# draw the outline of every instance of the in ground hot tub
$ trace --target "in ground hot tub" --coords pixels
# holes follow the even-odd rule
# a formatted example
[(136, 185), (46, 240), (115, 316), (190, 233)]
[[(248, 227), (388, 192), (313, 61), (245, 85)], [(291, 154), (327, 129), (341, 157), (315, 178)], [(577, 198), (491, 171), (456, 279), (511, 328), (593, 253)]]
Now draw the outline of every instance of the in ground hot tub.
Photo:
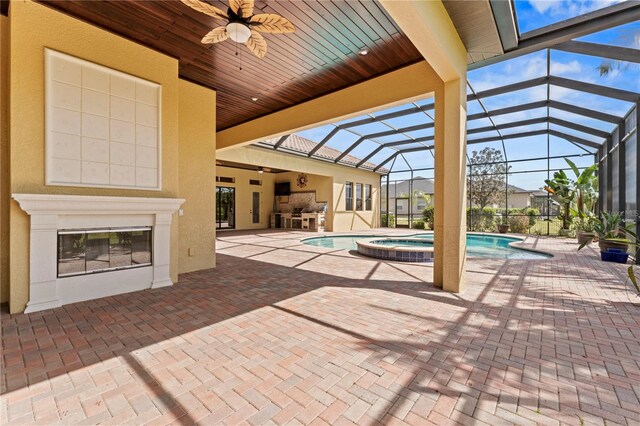
[(387, 260), (407, 262), (433, 262), (433, 251), (434, 253), (433, 243), (420, 238), (402, 237), (393, 237), (389, 238), (381, 237), (363, 239), (357, 241), (357, 251), (364, 256)]

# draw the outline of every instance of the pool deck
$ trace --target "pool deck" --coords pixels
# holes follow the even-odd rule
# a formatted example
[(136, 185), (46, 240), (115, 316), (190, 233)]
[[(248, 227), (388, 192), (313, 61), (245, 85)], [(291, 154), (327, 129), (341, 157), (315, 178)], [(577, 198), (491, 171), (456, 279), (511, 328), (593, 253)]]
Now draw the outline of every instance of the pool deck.
[(593, 247), (578, 252), (574, 240), (527, 236), (523, 245), (559, 255), (547, 261), (472, 259), (468, 260), (468, 288), (463, 294), (449, 294), (431, 286), (432, 264), (397, 263), (365, 258), (351, 251), (321, 248), (302, 244), (309, 232), (218, 232), (218, 268), (181, 275), (178, 285), (79, 303), (28, 315), (2, 313), (2, 424), (252, 424), (382, 424), (441, 425), (454, 424), (637, 425), (640, 413), (640, 299), (624, 281), (627, 266), (600, 262)]

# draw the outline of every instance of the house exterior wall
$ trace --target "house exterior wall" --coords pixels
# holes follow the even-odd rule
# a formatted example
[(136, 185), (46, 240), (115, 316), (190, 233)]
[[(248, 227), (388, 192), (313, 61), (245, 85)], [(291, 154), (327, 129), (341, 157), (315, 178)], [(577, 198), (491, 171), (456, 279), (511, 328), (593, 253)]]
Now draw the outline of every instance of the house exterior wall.
[(507, 208), (526, 208), (531, 207), (532, 194), (527, 192), (528, 193), (511, 193), (507, 195)]
[[(213, 253), (211, 222), (203, 212), (213, 207), (212, 200), (207, 194), (213, 188), (213, 184), (192, 187), (186, 183), (198, 176), (208, 179), (214, 174), (215, 146), (215, 92), (179, 81), (177, 60), (80, 21), (31, 1), (12, 2), (10, 9), (10, 193), (86, 195), (187, 198), (185, 206), (186, 215), (180, 219), (175, 214), (171, 226), (170, 276), (177, 283), (177, 273), (214, 265), (210, 259), (188, 260), (179, 252), (189, 246), (210, 247), (209, 253)], [(45, 158), (44, 51), (45, 47), (136, 76), (162, 85), (162, 189), (157, 191), (45, 186)], [(29, 216), (21, 210), (16, 202), (10, 201), (10, 284), (9, 299), (11, 312), (21, 312), (29, 298)], [(186, 234), (191, 229), (207, 229), (186, 240), (184, 247), (178, 243), (180, 227)], [(179, 185), (179, 162), (190, 165), (182, 174), (186, 184)], [(205, 104), (200, 106), (186, 102), (192, 96)], [(8, 201), (7, 194), (3, 194), (3, 203)], [(186, 262), (183, 268), (180, 264), (180, 258)], [(178, 131), (182, 122), (184, 131)], [(183, 156), (178, 154), (183, 147)]]
[[(327, 201), (326, 226), (326, 231), (343, 232), (354, 230), (364, 230), (379, 226), (379, 213), (380, 175), (374, 172), (337, 165), (300, 156), (272, 151), (256, 147), (238, 147), (217, 152), (217, 159), (240, 163), (292, 171), (288, 179), (292, 179), (291, 191), (316, 189), (318, 201)], [(372, 211), (347, 211), (345, 207), (345, 182), (368, 184), (372, 185)], [(296, 188), (295, 179), (300, 172), (310, 174), (310, 186), (304, 189)]]
[(179, 246), (179, 255), (178, 272), (183, 273), (215, 267), (215, 180), (216, 172), (215, 168), (216, 92), (183, 80), (178, 80), (179, 96), (179, 148), (178, 152), (179, 164), (178, 197), (186, 200), (182, 206), (183, 216), (178, 216), (179, 232), (178, 236)]
[(9, 294), (9, 249), (10, 245), (9, 234), (9, 214), (10, 206), (9, 201), (10, 197), (9, 154), (9, 56), (10, 49), (9, 38), (9, 19), (5, 16), (0, 16), (0, 228), (2, 231), (0, 234), (0, 303), (8, 302)]
[[(216, 166), (216, 176), (234, 178), (234, 183), (219, 182), (215, 185), (225, 187), (231, 187), (235, 188), (235, 225), (234, 229), (240, 230), (255, 229), (264, 229), (269, 227), (270, 221), (270, 215), (273, 210), (274, 190), (275, 174), (269, 173), (260, 174), (256, 171), (228, 167)], [(260, 192), (260, 222), (256, 224), (253, 223), (252, 216), (252, 192)], [(252, 180), (262, 180), (262, 185), (249, 185)], [(215, 219), (215, 209), (211, 213), (213, 219)]]

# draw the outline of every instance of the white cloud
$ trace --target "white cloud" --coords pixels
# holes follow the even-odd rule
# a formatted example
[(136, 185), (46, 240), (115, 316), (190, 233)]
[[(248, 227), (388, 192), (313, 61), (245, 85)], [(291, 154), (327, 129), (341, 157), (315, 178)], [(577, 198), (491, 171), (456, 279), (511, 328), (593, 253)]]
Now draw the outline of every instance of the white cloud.
[(570, 75), (572, 74), (577, 75), (581, 74), (582, 70), (582, 65), (576, 60), (572, 60), (572, 61), (565, 63), (554, 61), (551, 62), (551, 71), (552, 75), (562, 76), (563, 75)]
[(577, 16), (621, 2), (626, 0), (528, 0), (528, 2), (536, 12), (542, 15), (546, 15), (550, 17), (557, 18), (557, 20), (562, 20)]

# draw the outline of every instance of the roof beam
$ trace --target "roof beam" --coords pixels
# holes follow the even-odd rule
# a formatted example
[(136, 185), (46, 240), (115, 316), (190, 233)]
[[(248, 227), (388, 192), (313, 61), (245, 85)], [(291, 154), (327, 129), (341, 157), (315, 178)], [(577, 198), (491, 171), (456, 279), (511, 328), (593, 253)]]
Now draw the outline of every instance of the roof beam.
[(516, 127), (525, 126), (542, 123), (546, 123), (548, 121), (547, 117), (541, 117), (519, 121), (501, 124), (500, 125), (483, 127), (467, 130), (467, 135), (472, 134), (481, 133), (489, 131), (499, 130), (511, 128)]
[(506, 51), (516, 48), (518, 43), (518, 38), (515, 19), (515, 15), (512, 7), (513, 5), (511, 1), (501, 0), (489, 0), (489, 2), (496, 25), (503, 50)]
[(381, 151), (382, 149), (387, 148), (391, 148), (395, 146), (399, 146), (408, 144), (425, 142), (434, 140), (433, 135), (428, 137), (423, 137), (414, 139), (410, 139), (382, 144), (360, 161), (356, 166), (357, 167), (367, 162), (371, 158)]
[(580, 54), (628, 62), (640, 63), (640, 50), (631, 48), (578, 41), (568, 41), (552, 47), (553, 49), (567, 52)]
[(564, 139), (571, 142), (593, 148), (597, 148), (601, 146), (601, 144), (587, 140), (552, 129), (548, 130), (544, 129), (543, 130), (539, 130), (499, 136), (468, 140), (467, 145), (490, 142), (528, 137), (541, 135), (549, 133), (550, 134)]
[(312, 156), (334, 136), (340, 129), (339, 127), (335, 127), (308, 153), (308, 157)]
[(290, 135), (287, 134), (280, 137), (278, 141), (274, 144), (273, 149), (276, 150), (283, 144)]
[(634, 103), (640, 98), (640, 95), (637, 93), (620, 89), (583, 82), (555, 76), (549, 76), (549, 83), (553, 85), (568, 88), (574, 90), (585, 92), (597, 95)]
[(390, 161), (394, 159), (399, 155), (407, 153), (429, 150), (430, 150), (434, 148), (433, 146), (426, 146), (422, 147), (419, 147), (411, 148), (404, 150), (400, 150), (396, 152), (386, 159), (373, 169), (374, 172), (377, 172), (383, 166)]
[(374, 133), (367, 134), (363, 135), (358, 139), (338, 156), (338, 157), (333, 161), (337, 163), (354, 149), (361, 143), (366, 139), (374, 139), (378, 137), (382, 137), (395, 135), (401, 133), (414, 131), (428, 129), (434, 127), (435, 123), (426, 123), (407, 127), (395, 129)]
[(597, 149), (599, 149), (602, 145), (595, 142), (590, 141), (562, 132), (556, 130), (550, 129), (548, 134), (550, 134), (574, 143)]
[(565, 127), (585, 133), (598, 137), (605, 139), (611, 134), (605, 131), (600, 130), (587, 126), (571, 122), (565, 120), (552, 117), (549, 117), (548, 121), (549, 123), (559, 125)]
[(421, 106), (416, 106), (407, 108), (397, 111), (391, 112), (386, 114), (382, 114), (376, 117), (370, 117), (337, 126), (342, 129), (346, 129), (362, 125), (400, 117), (422, 112), (428, 111), (434, 109), (434, 103)]
[(477, 100), (476, 99), (494, 96), (525, 89), (548, 83), (548, 77), (545, 76), (541, 77), (519, 82), (486, 90), (472, 94), (467, 95), (467, 101)]
[(640, 5), (636, 2), (628, 2), (611, 6), (564, 21), (529, 32), (522, 34), (517, 48), (502, 55), (468, 65), (468, 69), (471, 70), (497, 63), (553, 46), (579, 37), (635, 21), (640, 20)]
[(549, 107), (584, 116), (606, 122), (617, 124), (623, 119), (617, 116), (597, 111), (592, 110), (574, 105), (552, 100), (549, 100)]
[(548, 133), (546, 129), (539, 130), (526, 132), (523, 132), (501, 136), (488, 137), (476, 139), (467, 140), (467, 145), (474, 144), (490, 142), (527, 137), (540, 135)]
[(486, 118), (518, 112), (540, 108), (545, 107), (549, 104), (544, 100), (535, 102), (498, 109), (491, 111), (478, 113), (467, 116), (467, 120), (470, 121), (479, 119)]

